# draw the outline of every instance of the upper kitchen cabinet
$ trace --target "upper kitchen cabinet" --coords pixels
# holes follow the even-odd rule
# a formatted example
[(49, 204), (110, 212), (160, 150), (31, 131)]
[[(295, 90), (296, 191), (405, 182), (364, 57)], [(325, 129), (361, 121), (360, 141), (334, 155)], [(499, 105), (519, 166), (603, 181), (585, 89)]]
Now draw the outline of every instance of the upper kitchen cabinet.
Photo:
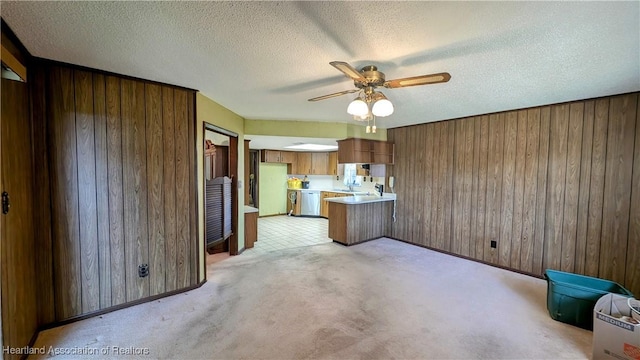
[(338, 152), (330, 152), (328, 155), (328, 166), (327, 170), (329, 175), (338, 175)]
[(326, 175), (330, 174), (328, 167), (329, 163), (329, 154), (325, 152), (311, 153), (312, 162), (312, 169), (310, 174), (315, 175)]
[(296, 155), (296, 157), (292, 164), (289, 174), (306, 175), (338, 175), (337, 152), (291, 152)]
[(379, 141), (372, 141), (372, 146), (373, 150), (372, 155), (372, 162), (370, 163), (377, 164), (394, 164), (394, 144), (389, 142)]
[(296, 160), (296, 153), (287, 151), (267, 150), (261, 150), (261, 162), (281, 163), (293, 164)]
[(362, 163), (385, 164), (393, 164), (394, 160), (394, 145), (395, 144), (383, 141), (350, 138), (348, 139), (338, 141), (338, 163)]
[(311, 174), (312, 170), (312, 154), (307, 152), (298, 152), (296, 161), (292, 167), (292, 173), (300, 175), (306, 175)]

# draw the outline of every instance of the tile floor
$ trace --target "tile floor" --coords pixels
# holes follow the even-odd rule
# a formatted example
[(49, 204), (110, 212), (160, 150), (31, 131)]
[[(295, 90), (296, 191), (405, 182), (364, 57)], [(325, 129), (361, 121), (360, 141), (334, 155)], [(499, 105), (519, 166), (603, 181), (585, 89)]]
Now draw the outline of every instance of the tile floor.
[(254, 244), (254, 248), (244, 250), (254, 254), (280, 250), (290, 248), (333, 242), (328, 236), (328, 220), (324, 218), (297, 217), (283, 215), (258, 218), (258, 241)]

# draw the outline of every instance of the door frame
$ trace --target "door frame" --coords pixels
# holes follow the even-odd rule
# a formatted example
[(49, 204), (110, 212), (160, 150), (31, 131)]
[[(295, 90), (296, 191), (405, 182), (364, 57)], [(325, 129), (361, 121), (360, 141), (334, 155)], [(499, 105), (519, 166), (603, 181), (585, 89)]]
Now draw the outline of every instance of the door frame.
[[(232, 234), (229, 238), (229, 255), (238, 255), (238, 219), (239, 215), (238, 192), (238, 153), (239, 135), (236, 133), (212, 124), (203, 120), (203, 134), (202, 138), (203, 142), (199, 145), (204, 149), (206, 146), (206, 140), (205, 131), (213, 131), (229, 137), (229, 143), (228, 166), (229, 176), (232, 180), (232, 189), (231, 193), (232, 205)], [(205, 209), (204, 218), (204, 233), (206, 236), (206, 204), (203, 204)], [(204, 239), (202, 250), (206, 257), (206, 239)], [(201, 174), (203, 181), (203, 193), (204, 195), (206, 183), (204, 180), (204, 174)], [(205, 165), (205, 158), (203, 155), (203, 170)], [(203, 201), (207, 200), (203, 196)], [(206, 279), (206, 270), (205, 277)]]

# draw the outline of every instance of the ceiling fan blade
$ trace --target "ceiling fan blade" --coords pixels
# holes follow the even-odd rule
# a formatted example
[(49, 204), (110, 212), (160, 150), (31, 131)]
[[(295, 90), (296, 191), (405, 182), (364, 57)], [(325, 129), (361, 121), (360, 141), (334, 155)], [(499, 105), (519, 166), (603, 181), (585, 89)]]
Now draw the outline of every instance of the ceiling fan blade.
[(441, 83), (449, 81), (451, 77), (449, 73), (443, 72), (445, 73), (439, 73), (419, 76), (390, 80), (387, 81), (382, 85), (387, 88), (396, 88), (413, 86), (430, 84)]
[(309, 99), (307, 100), (310, 101), (317, 101), (326, 99), (343, 95), (353, 93), (360, 91), (360, 89), (352, 89), (354, 90), (350, 90), (334, 93), (330, 94)]
[(333, 61), (329, 63), (341, 72), (342, 72), (348, 77), (354, 80), (366, 81), (364, 80), (366, 80), (359, 71), (354, 68), (349, 64), (345, 62), (337, 61)]

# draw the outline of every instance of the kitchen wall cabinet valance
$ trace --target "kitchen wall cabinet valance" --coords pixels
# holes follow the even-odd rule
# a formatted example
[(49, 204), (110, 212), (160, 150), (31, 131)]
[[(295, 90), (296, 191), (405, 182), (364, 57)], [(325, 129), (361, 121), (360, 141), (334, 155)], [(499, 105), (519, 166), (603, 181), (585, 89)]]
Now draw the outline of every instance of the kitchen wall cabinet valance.
[(354, 138), (350, 138), (348, 139), (338, 141), (338, 163), (360, 163), (383, 164), (394, 164), (394, 144), (389, 142)]

